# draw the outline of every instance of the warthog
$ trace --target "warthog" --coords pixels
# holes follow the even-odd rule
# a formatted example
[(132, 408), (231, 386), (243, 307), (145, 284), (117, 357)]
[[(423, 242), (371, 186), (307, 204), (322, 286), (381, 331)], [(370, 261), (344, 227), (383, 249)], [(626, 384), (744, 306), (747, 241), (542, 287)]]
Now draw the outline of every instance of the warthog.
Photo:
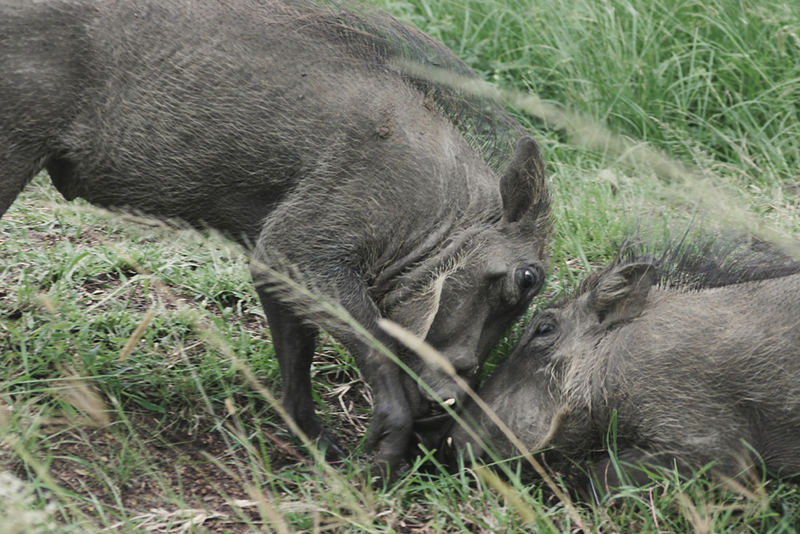
[(349, 350), (376, 394), (369, 440), (381, 465), (395, 466), (406, 449), (414, 420), (427, 412), (431, 397), (343, 319), (288, 286), (286, 277), (343, 308), (374, 337), (403, 358), (441, 398), (458, 400), (460, 394), (448, 377), (399, 350), (397, 342), (376, 326), (383, 316), (412, 330), (443, 352), (463, 376), (473, 376), (495, 342), (543, 284), (543, 250), (548, 232), (548, 203), (542, 159), (538, 147), (500, 106), (410, 75), (401, 61), (413, 61), (471, 77), (469, 69), (441, 44), (377, 10), (353, 4), (303, 0), (0, 0), (0, 215), (36, 173), (44, 168), (65, 198), (82, 197), (94, 203), (216, 229), (252, 250), (252, 275), (269, 323), (282, 377), (284, 407), (306, 435), (322, 438), (336, 454), (335, 440), (324, 432), (314, 412), (309, 371), (319, 327), (331, 332)]
[[(530, 451), (546, 450), (542, 457), (554, 468), (576, 475), (576, 465), (608, 489), (627, 481), (640, 484), (649, 479), (641, 466), (676, 467), (684, 474), (713, 463), (712, 471), (727, 478), (741, 474), (743, 467), (761, 461), (769, 472), (791, 475), (800, 473), (800, 279), (800, 265), (767, 248), (759, 252), (728, 251), (721, 261), (709, 256), (710, 246), (702, 246), (703, 253), (674, 252), (658, 260), (625, 255), (602, 271), (590, 275), (569, 298), (536, 314), (513, 353), (500, 364), (478, 393)], [(464, 416), (498, 456), (508, 458), (520, 453), (475, 403), (465, 403)], [(479, 457), (487, 451), (461, 427), (455, 427), (442, 444), (446, 457), (469, 447)], [(608, 450), (616, 450), (622, 470), (611, 461)]]

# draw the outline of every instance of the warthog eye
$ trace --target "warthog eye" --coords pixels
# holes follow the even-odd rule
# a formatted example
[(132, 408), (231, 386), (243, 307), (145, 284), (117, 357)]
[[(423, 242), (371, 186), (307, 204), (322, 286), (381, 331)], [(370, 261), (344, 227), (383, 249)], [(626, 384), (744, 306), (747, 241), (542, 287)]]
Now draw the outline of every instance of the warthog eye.
[(519, 288), (523, 290), (528, 290), (538, 285), (541, 280), (540, 274), (535, 270), (529, 267), (523, 267), (517, 269), (515, 273), (515, 281)]
[(545, 336), (554, 333), (556, 329), (556, 327), (554, 323), (548, 321), (546, 322), (542, 322), (535, 327), (534, 332), (534, 336)]

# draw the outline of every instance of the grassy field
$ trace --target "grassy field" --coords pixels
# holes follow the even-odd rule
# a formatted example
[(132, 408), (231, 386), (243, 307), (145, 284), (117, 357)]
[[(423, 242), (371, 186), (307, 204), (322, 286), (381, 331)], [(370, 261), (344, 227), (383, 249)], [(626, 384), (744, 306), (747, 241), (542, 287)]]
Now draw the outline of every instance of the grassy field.
[[(488, 470), (466, 467), (455, 475), (421, 471), (422, 457), (399, 483), (387, 489), (371, 488), (360, 441), (369, 421), (371, 395), (345, 352), (329, 337), (322, 341), (314, 367), (319, 408), (325, 421), (355, 453), (351, 462), (332, 466), (313, 461), (290, 437), (269, 402), (280, 390), (268, 329), (250, 282), (242, 252), (223, 241), (106, 213), (80, 202), (66, 203), (43, 176), (38, 176), (0, 223), (0, 534), (36, 532), (376, 531), (417, 532), (585, 531), (612, 532), (793, 532), (800, 528), (800, 496), (794, 484), (773, 480), (742, 487), (665, 477), (642, 489), (629, 489), (597, 506), (561, 500), (541, 484), (495, 479)], [(767, 0), (576, 0), (457, 0), (373, 1), (444, 42), (498, 89), (544, 149), (553, 199), (552, 269), (541, 302), (573, 286), (586, 270), (613, 257), (616, 244), (632, 225), (680, 226), (700, 213), (711, 223), (741, 227), (774, 241), (800, 237), (800, 2)], [(517, 328), (498, 346), (499, 357), (512, 347)]]

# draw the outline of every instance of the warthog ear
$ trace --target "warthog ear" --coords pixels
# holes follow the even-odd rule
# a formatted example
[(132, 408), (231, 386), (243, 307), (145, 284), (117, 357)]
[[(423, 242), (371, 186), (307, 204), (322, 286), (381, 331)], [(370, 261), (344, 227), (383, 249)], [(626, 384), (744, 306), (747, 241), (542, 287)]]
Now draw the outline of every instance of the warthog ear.
[(544, 166), (544, 162), (538, 146), (531, 137), (523, 137), (517, 143), (514, 156), (507, 166), (500, 182), (500, 189), (503, 205), (504, 219), (510, 223), (520, 222), (527, 214), (531, 218), (531, 222), (535, 224), (538, 219), (547, 220), (549, 213), (549, 200), (546, 189)]
[(640, 314), (644, 307), (648, 292), (655, 281), (656, 271), (654, 264), (645, 262), (624, 264), (614, 269), (599, 280), (597, 285), (591, 292), (589, 302), (592, 309), (598, 316), (600, 322), (609, 325), (619, 321), (629, 320)]

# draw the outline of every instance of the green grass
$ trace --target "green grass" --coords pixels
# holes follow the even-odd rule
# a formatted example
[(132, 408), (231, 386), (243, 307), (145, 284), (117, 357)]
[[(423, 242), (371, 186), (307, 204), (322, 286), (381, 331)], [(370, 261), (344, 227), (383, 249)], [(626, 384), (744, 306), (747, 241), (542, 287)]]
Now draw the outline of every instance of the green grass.
[[(630, 489), (601, 506), (583, 505), (572, 512), (540, 484), (522, 484), (514, 475), (499, 483), (484, 471), (466, 467), (455, 475), (420, 473), (416, 464), (398, 485), (381, 491), (367, 485), (369, 464), (357, 455), (352, 464), (329, 467), (293, 455), (299, 448), (256, 385), (279, 394), (277, 363), (241, 252), (223, 241), (184, 231), (134, 223), (79, 202), (65, 203), (42, 175), (21, 196), (0, 223), (0, 464), (24, 483), (0, 477), (0, 533), (42, 531), (169, 530), (384, 531), (572, 531), (579, 521), (591, 531), (689, 532), (795, 532), (800, 500), (795, 485), (773, 479), (746, 489), (711, 483), (703, 477), (686, 481), (664, 476), (643, 489)], [(544, 149), (552, 192), (555, 230), (551, 247), (552, 267), (543, 301), (575, 285), (587, 268), (610, 260), (623, 233), (640, 223), (659, 229), (684, 224), (700, 209), (710, 221), (742, 225), (770, 236), (800, 237), (799, 145), (800, 133), (800, 6), (797, 2), (704, 0), (512, 1), (374, 1), (446, 43), (488, 81), (509, 92), (534, 93), (552, 108), (577, 115), (608, 133), (608, 143), (585, 143), (570, 121), (545, 120), (514, 110)], [(323, 339), (314, 368), (319, 407), (325, 420), (356, 451), (369, 419), (369, 393), (344, 351), (330, 338)], [(662, 154), (687, 167), (686, 175), (677, 178), (658, 169)], [(512, 349), (518, 327), (497, 347), (501, 356)], [(143, 334), (130, 352), (125, 347), (144, 323)], [(646, 147), (644, 156), (630, 159), (624, 150)]]

